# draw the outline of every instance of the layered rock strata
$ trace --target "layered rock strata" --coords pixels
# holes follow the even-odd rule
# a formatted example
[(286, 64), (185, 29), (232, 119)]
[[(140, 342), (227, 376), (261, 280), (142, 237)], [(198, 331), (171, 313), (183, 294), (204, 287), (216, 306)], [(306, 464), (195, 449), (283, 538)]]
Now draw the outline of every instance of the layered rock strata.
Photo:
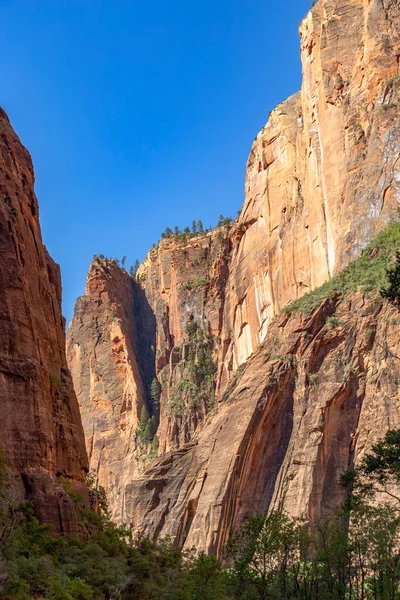
[(74, 505), (59, 479), (64, 478), (71, 490), (87, 498), (85, 479), (88, 468), (84, 437), (78, 405), (66, 361), (65, 348), (65, 323), (61, 313), (61, 285), (59, 268), (50, 257), (42, 241), (38, 215), (38, 205), (34, 190), (34, 173), (30, 155), (20, 142), (3, 110), (0, 110), (0, 325), (0, 394), (2, 401), (2, 415), (0, 421), (0, 443), (5, 456), (15, 498), (25, 498), (33, 503), (40, 519), (53, 525), (57, 533), (77, 533), (77, 523)]

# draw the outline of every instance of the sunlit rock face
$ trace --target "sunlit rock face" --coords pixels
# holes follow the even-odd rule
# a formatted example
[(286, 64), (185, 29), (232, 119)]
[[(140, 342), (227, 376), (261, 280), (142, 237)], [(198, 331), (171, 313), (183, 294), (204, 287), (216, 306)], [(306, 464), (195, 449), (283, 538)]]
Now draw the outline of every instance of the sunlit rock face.
[(73, 492), (88, 499), (85, 479), (88, 468), (84, 437), (78, 405), (66, 361), (64, 323), (61, 313), (61, 285), (59, 267), (52, 260), (42, 242), (38, 213), (38, 204), (34, 192), (34, 175), (31, 157), (14, 132), (4, 111), (0, 109), (0, 339), (0, 390), (2, 413), (0, 420), (0, 444), (6, 458), (14, 499), (26, 499), (32, 502), (40, 519), (52, 525), (57, 533), (78, 534), (78, 528), (74, 505), (59, 480), (63, 477)]
[[(164, 239), (148, 254), (134, 282), (118, 267), (103, 261), (91, 267), (85, 296), (79, 300), (69, 334), (68, 356), (81, 408), (92, 467), (109, 496), (114, 517), (150, 534), (172, 535), (177, 543), (219, 553), (231, 528), (237, 526), (245, 515), (275, 506), (314, 520), (339, 504), (344, 495), (337, 482), (338, 474), (398, 420), (396, 377), (397, 368), (378, 340), (383, 338), (396, 355), (396, 314), (386, 304), (356, 295), (346, 303), (331, 299), (310, 318), (279, 316), (282, 307), (322, 284), (348, 264), (395, 215), (400, 204), (400, 115), (399, 38), (400, 6), (396, 1), (320, 0), (303, 21), (300, 29), (303, 82), (301, 91), (278, 106), (256, 138), (247, 163), (244, 207), (234, 224), (191, 239)], [(140, 442), (138, 431), (143, 406), (157, 418), (158, 449)], [(325, 319), (337, 308), (347, 328), (328, 328)], [(156, 377), (162, 389), (155, 400), (151, 387)], [(112, 323), (115, 310), (118, 324)]]
[(320, 0), (304, 20), (300, 28), (303, 81), (301, 91), (277, 107), (271, 114), (268, 123), (255, 139), (247, 166), (244, 205), (232, 236), (234, 240), (225, 308), (223, 336), (231, 342), (225, 358), (226, 370), (242, 363), (265, 337), (270, 320), (290, 301), (319, 286), (357, 256), (367, 243), (395, 214), (400, 205), (400, 141), (399, 94), (400, 10), (398, 2), (343, 0), (336, 2)]

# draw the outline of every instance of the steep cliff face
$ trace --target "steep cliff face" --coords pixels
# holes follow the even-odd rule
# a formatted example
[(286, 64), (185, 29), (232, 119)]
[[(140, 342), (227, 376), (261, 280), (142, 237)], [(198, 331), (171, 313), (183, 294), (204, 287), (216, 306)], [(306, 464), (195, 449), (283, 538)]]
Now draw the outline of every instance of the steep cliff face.
[[(77, 300), (74, 316), (68, 332), (67, 355), (81, 411), (90, 465), (96, 476), (98, 484), (106, 489), (113, 517), (117, 521), (130, 521), (130, 516), (126, 511), (125, 490), (155, 454), (178, 448), (190, 440), (193, 433), (215, 404), (215, 379), (227, 267), (229, 242), (225, 227), (187, 241), (164, 239), (156, 249), (152, 249), (138, 272), (139, 284), (112, 260), (95, 259), (89, 271), (85, 295)], [(146, 425), (143, 421), (143, 406), (158, 427), (156, 439), (152, 430), (145, 434)]]
[(266, 126), (256, 138), (248, 161), (245, 190), (246, 199), (235, 229), (231, 264), (224, 318), (224, 345), (230, 344), (225, 359), (226, 371), (230, 372), (230, 362), (236, 368), (252, 353), (265, 336), (272, 317), (295, 298), (315, 288), (342, 269), (395, 214), (400, 204), (400, 119), (399, 115), (400, 83), (399, 74), (400, 32), (399, 28), (400, 8), (397, 1), (375, 0), (320, 0), (304, 20), (300, 28), (303, 81), (301, 91), (274, 109)]
[(135, 434), (138, 427), (142, 407), (146, 402), (146, 393), (135, 353), (135, 337), (136, 331), (134, 313), (136, 306), (132, 281), (128, 274), (121, 270), (111, 261), (94, 261), (88, 276), (86, 295), (77, 300), (74, 319), (69, 330), (67, 352), (75, 389), (81, 409), (82, 421), (86, 436), (87, 450), (91, 469), (96, 473), (97, 483), (105, 487), (115, 520), (122, 519), (122, 507), (118, 501), (121, 491), (130, 480), (138, 467), (139, 456)]
[(74, 506), (58, 479), (62, 476), (71, 484), (73, 490), (87, 497), (87, 492), (84, 482), (88, 465), (79, 410), (65, 356), (64, 320), (61, 314), (61, 285), (59, 268), (51, 259), (42, 243), (38, 214), (38, 206), (34, 191), (34, 174), (30, 156), (14, 132), (4, 111), (0, 110), (0, 248), (0, 387), (2, 402), (2, 413), (0, 421), (0, 438), (16, 495), (32, 501), (40, 518), (53, 525), (58, 532), (76, 533), (77, 526)]
[(138, 276), (141, 287), (154, 315), (156, 324), (155, 359), (156, 373), (162, 388), (160, 398), (160, 426), (158, 431), (159, 451), (163, 453), (186, 443), (215, 402), (215, 375), (217, 371), (218, 357), (221, 351), (220, 337), (230, 254), (229, 228), (221, 227), (208, 234), (197, 236), (186, 241), (172, 239), (163, 241), (151, 251), (139, 270)]
[[(69, 335), (69, 358), (84, 417), (88, 448), (110, 430), (114, 446), (120, 448), (120, 440), (128, 435), (136, 460), (124, 449), (125, 457), (121, 486), (117, 496), (106, 472), (116, 465), (114, 453), (104, 457), (99, 481), (111, 496), (114, 515), (151, 534), (172, 534), (178, 543), (216, 552), (245, 514), (278, 506), (294, 514), (314, 519), (338, 503), (343, 496), (336, 476), (390, 426), (397, 424), (398, 366), (395, 362), (397, 318), (391, 307), (356, 294), (346, 302), (333, 298), (323, 304), (311, 318), (277, 316), (285, 305), (316, 288), (343, 269), (395, 215), (400, 205), (400, 4), (390, 0), (319, 0), (300, 26), (303, 83), (301, 91), (277, 107), (254, 142), (247, 166), (244, 207), (234, 224), (188, 240), (175, 235), (153, 248), (139, 270), (137, 283), (131, 283), (132, 295), (121, 293), (121, 271), (114, 282), (102, 279), (97, 285), (107, 287), (107, 297), (118, 297), (123, 311), (130, 314), (121, 335), (133, 349), (129, 378), (113, 369), (112, 345), (108, 340), (98, 368), (110, 371), (110, 377), (102, 382), (101, 401), (97, 400), (91, 368), (97, 337), (97, 322), (108, 323), (113, 303), (100, 301), (90, 285), (92, 267), (85, 299), (79, 301)], [(156, 444), (144, 448), (136, 420), (144, 403), (157, 420)], [(119, 415), (125, 382), (133, 375), (136, 387), (129, 433), (122, 429)], [(332, 328), (324, 323), (335, 311), (346, 325)], [(90, 465), (97, 470), (99, 448)], [(159, 460), (146, 467), (157, 451)]]
[(301, 314), (279, 316), (271, 323), (265, 342), (231, 381), (215, 412), (209, 415), (203, 427), (196, 433), (191, 442), (179, 450), (161, 457), (130, 485), (126, 494), (127, 513), (131, 515), (134, 527), (149, 534), (171, 535), (178, 543), (201, 550), (219, 553), (232, 529), (248, 514), (262, 512), (272, 507), (285, 510), (289, 514), (315, 520), (344, 501), (344, 492), (339, 483), (340, 474), (359, 460), (365, 450), (388, 429), (400, 425), (399, 387), (400, 379), (400, 312), (379, 298), (369, 299), (358, 293), (344, 301), (327, 300), (307, 319)]

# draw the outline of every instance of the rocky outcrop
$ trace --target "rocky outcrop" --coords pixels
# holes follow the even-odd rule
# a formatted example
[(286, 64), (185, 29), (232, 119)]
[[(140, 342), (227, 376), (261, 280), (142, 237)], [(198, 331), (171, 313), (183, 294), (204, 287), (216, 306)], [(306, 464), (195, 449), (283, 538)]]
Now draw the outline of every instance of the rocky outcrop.
[[(317, 287), (342, 270), (395, 215), (400, 205), (400, 56), (400, 4), (392, 0), (319, 0), (300, 26), (303, 83), (300, 91), (276, 108), (254, 142), (247, 166), (244, 206), (236, 222), (203, 235), (176, 235), (160, 242), (147, 256), (129, 293), (123, 291), (128, 275), (121, 272), (111, 282), (101, 272), (97, 291), (90, 285), (96, 263), (91, 269), (85, 298), (79, 301), (69, 335), (69, 358), (84, 418), (91, 463), (110, 497), (114, 516), (150, 534), (171, 534), (178, 543), (218, 553), (229, 532), (247, 513), (277, 506), (314, 520), (339, 502), (343, 494), (336, 482), (338, 473), (390, 426), (399, 422), (389, 365), (397, 351), (394, 330), (385, 324), (396, 316), (383, 302), (355, 296), (346, 303), (331, 298), (310, 318), (278, 316), (283, 307)], [(131, 317), (123, 322), (121, 344), (129, 350), (130, 375), (115, 367), (109, 323), (114, 304)], [(143, 404), (158, 423), (157, 434), (143, 446), (138, 420)], [(132, 416), (121, 419), (125, 385), (133, 376)], [(326, 326), (326, 318), (336, 310), (347, 328)], [(103, 355), (97, 359), (98, 325), (100, 321)], [(106, 453), (100, 441), (109, 436), (113, 450)], [(92, 439), (100, 440), (97, 451), (91, 453)], [(113, 481), (124, 477), (116, 495)], [(146, 467), (157, 451), (159, 460)], [(110, 374), (97, 385), (103, 371)]]
[[(89, 271), (85, 296), (78, 298), (68, 334), (67, 355), (81, 411), (90, 466), (96, 477), (96, 482), (106, 490), (113, 518), (120, 522), (130, 521), (130, 515), (126, 512), (125, 491), (159, 449), (161, 454), (189, 442), (193, 433), (215, 403), (215, 378), (227, 267), (229, 241), (225, 227), (211, 233), (188, 240), (164, 240), (149, 253), (138, 274), (139, 283), (113, 260), (95, 259)], [(152, 432), (144, 437), (145, 426), (141, 422), (143, 407), (158, 427), (156, 441)]]
[(123, 516), (123, 505), (118, 501), (121, 493), (138, 469), (140, 456), (135, 433), (138, 427), (142, 407), (147, 401), (146, 390), (135, 353), (136, 345), (135, 309), (137, 310), (132, 279), (112, 261), (96, 261), (92, 265), (88, 276), (86, 295), (77, 300), (74, 318), (69, 330), (68, 341), (68, 357), (77, 397), (80, 404), (90, 466), (96, 476), (96, 483), (106, 489), (114, 520), (121, 520)]
[[(179, 239), (162, 240), (157, 248), (151, 250), (139, 270), (138, 279), (155, 319), (156, 329), (155, 352), (155, 372), (162, 387), (160, 399), (160, 424), (158, 436), (160, 454), (189, 442), (194, 431), (214, 404), (215, 381), (218, 359), (221, 349), (220, 338), (226, 286), (229, 270), (230, 251), (229, 228), (221, 227), (210, 233), (185, 240)], [(196, 373), (200, 368), (202, 373)]]
[(77, 523), (74, 505), (61, 484), (61, 476), (70, 486), (71, 490), (86, 497), (88, 493), (84, 482), (88, 468), (82, 427), (78, 406), (65, 356), (65, 323), (61, 313), (61, 287), (59, 267), (51, 259), (43, 245), (38, 216), (38, 204), (34, 192), (34, 173), (30, 155), (21, 144), (4, 111), (0, 110), (0, 246), (0, 393), (2, 401), (2, 413), (0, 421), (0, 444), (5, 454), (15, 496), (32, 501), (40, 518), (51, 525), (60, 533), (77, 533)]

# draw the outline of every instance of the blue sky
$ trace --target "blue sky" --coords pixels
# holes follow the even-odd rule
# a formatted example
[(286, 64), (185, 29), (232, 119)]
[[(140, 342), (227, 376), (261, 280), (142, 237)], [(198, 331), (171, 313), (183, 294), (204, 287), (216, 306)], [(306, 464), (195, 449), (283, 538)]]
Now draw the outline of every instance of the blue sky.
[(68, 322), (77, 296), (83, 294), (88, 267), (94, 253), (128, 258), (128, 264), (142, 259), (166, 226), (184, 226), (200, 218), (206, 226), (215, 223), (219, 214), (234, 216), (242, 206), (246, 161), (254, 138), (266, 121), (270, 110), (301, 87), (298, 27), (311, 4), (310, 0), (287, 0), (283, 2), (234, 0), (37, 0), (0, 0), (2, 73), (1, 103), (34, 162), (43, 239), (54, 259), (61, 265), (63, 282), (63, 310)]

